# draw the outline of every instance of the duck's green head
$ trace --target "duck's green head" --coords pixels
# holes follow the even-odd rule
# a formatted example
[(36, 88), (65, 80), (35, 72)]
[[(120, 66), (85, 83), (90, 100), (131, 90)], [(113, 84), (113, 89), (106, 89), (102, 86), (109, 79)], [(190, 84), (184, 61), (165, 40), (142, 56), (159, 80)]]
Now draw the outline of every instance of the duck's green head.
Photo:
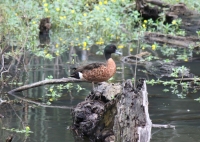
[(113, 44), (111, 44), (107, 45), (104, 49), (104, 54), (107, 60), (108, 59), (110, 58), (112, 53), (114, 53), (121, 54), (117, 51), (117, 47)]
[(111, 44), (107, 45), (104, 49), (104, 54), (110, 54), (115, 53), (117, 48), (116, 47), (115, 45)]

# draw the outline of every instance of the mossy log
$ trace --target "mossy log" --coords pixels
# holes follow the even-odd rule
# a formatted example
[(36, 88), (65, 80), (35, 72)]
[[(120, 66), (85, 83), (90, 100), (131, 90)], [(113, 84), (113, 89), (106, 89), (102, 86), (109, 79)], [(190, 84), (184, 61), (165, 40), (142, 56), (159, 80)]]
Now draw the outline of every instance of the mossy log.
[(136, 89), (134, 89), (131, 80), (127, 80), (125, 83), (121, 84), (117, 83), (118, 84), (113, 84), (103, 83), (96, 88), (87, 98), (86, 101), (80, 103), (72, 110), (73, 118), (73, 123), (72, 128), (77, 136), (84, 138), (84, 136), (89, 137), (92, 141), (99, 142), (109, 142), (113, 141), (120, 142), (126, 141), (135, 142), (147, 142), (150, 140), (152, 123), (149, 117), (148, 110), (148, 103), (146, 85), (145, 80), (141, 79), (138, 84)]

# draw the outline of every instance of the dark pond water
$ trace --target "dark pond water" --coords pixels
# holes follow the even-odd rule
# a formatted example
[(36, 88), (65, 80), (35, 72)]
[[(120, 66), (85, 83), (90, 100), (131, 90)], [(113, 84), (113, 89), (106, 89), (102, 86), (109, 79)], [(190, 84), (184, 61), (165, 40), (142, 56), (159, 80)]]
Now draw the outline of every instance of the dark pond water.
[[(162, 90), (167, 87), (160, 85), (156, 85), (154, 86), (148, 85), (149, 103), (149, 111), (152, 122), (156, 124), (168, 124), (175, 125), (177, 129), (152, 129), (152, 137), (151, 142), (196, 142), (200, 141), (200, 103), (193, 100), (199, 96), (199, 93), (193, 94), (189, 94), (185, 99), (181, 99), (170, 93), (164, 93)], [(7, 107), (7, 111), (3, 111), (4, 118), (0, 120), (0, 127), (13, 128), (21, 128), (22, 124), (21, 121), (22, 121), (29, 125), (31, 130), (34, 132), (27, 137), (23, 134), (15, 133), (0, 129), (0, 141), (5, 141), (9, 134), (14, 134), (14, 138), (13, 142), (20, 142), (24, 141), (29, 142), (74, 142), (73, 133), (67, 128), (73, 123), (69, 109), (54, 108), (38, 107), (34, 107), (34, 105), (28, 106), (28, 103), (24, 103), (25, 109), (21, 109), (21, 105), (16, 105), (12, 107)], [(23, 75), (27, 77), (25, 84), (39, 81), (44, 79), (51, 75), (55, 78), (65, 77), (69, 75), (67, 62), (70, 56), (66, 55), (61, 58), (54, 59), (53, 61), (45, 61), (42, 59), (34, 58), (29, 66), (30, 70), (28, 73)], [(81, 83), (81, 86), (87, 89), (79, 92), (73, 89), (71, 95), (66, 89), (62, 93), (62, 97), (56, 101), (52, 102), (52, 105), (56, 105), (73, 107), (83, 100), (92, 88), (91, 83)], [(120, 69), (117, 72), (112, 82), (117, 82), (123, 79), (129, 79), (133, 77), (133, 75), (128, 65), (124, 65), (119, 61), (119, 57), (115, 56), (115, 58), (118, 67), (125, 67), (124, 71)], [(37, 88), (28, 90), (17, 94), (19, 96), (25, 96), (28, 98), (42, 98), (47, 92), (44, 86)], [(200, 75), (199, 61), (183, 63), (192, 70), (195, 75)], [(88, 62), (95, 61), (104, 61), (103, 56), (90, 55), (88, 58)], [(138, 77), (146, 77), (143, 73), (138, 73)], [(10, 99), (15, 99), (15, 98), (9, 95)], [(23, 76), (21, 80), (25, 80)], [(12, 88), (8, 88), (7, 91)]]

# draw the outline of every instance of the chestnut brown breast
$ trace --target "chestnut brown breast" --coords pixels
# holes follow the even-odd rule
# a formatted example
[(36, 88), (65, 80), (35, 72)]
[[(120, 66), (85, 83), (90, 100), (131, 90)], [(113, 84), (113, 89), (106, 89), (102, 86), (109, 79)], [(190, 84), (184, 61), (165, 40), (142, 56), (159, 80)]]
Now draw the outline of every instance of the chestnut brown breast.
[(97, 68), (96, 68), (89, 70), (85, 70), (82, 72), (83, 76), (84, 79), (88, 81), (98, 83), (96, 82), (101, 82), (109, 80), (115, 73), (116, 71), (116, 65), (112, 58), (111, 58), (107, 60), (106, 65), (103, 65), (103, 64)]

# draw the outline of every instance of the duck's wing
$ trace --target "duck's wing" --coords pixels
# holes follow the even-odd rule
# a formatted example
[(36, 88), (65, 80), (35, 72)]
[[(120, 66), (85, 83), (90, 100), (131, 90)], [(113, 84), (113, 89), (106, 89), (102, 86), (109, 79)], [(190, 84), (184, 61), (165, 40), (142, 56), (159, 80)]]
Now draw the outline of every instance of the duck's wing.
[(75, 68), (74, 67), (74, 72), (80, 72), (96, 69), (94, 68), (98, 68), (102, 66), (106, 66), (106, 63), (92, 63), (81, 67)]
[(82, 77), (82, 73), (85, 72), (90, 71), (96, 68), (103, 67), (101, 66), (106, 66), (106, 64), (104, 63), (92, 63), (81, 67), (75, 68), (73, 68), (73, 73), (69, 76), (71, 77), (79, 79), (84, 79)]

